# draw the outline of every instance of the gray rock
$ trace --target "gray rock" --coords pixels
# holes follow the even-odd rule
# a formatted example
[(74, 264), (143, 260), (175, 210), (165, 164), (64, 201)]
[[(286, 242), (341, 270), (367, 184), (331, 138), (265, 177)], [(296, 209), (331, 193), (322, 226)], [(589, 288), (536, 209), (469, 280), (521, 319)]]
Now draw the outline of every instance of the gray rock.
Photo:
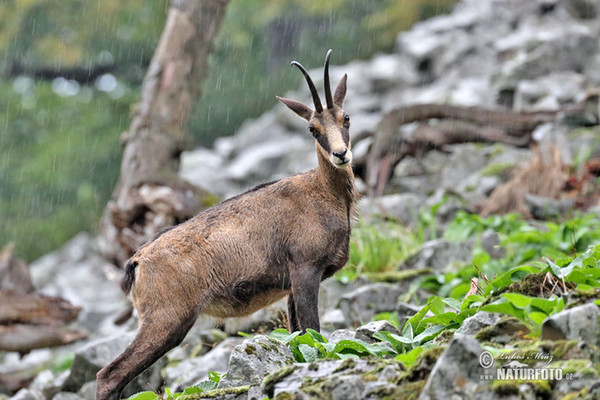
[(360, 400), (364, 399), (364, 392), (366, 384), (362, 379), (359, 379), (355, 376), (343, 376), (334, 380), (334, 384), (331, 385), (330, 395), (332, 400)]
[(354, 331), (347, 329), (339, 329), (333, 332), (332, 332), (328, 340), (329, 343), (337, 343), (341, 341), (342, 340), (351, 340), (355, 338), (355, 331)]
[(404, 269), (414, 268), (412, 269), (430, 268), (441, 272), (451, 270), (455, 264), (461, 264), (470, 263), (472, 259), (472, 244), (468, 242), (460, 243), (452, 242), (445, 239), (436, 239), (424, 243), (418, 253), (406, 260), (401, 268)]
[(533, 79), (557, 71), (575, 71), (582, 70), (592, 55), (596, 53), (596, 39), (592, 30), (587, 26), (580, 24), (555, 24), (551, 26), (537, 26), (529, 25), (524, 25), (514, 33), (498, 40), (495, 45), (497, 51), (505, 55), (512, 54), (513, 56), (502, 65), (502, 74), (518, 79)]
[(598, 17), (599, 10), (599, 6), (597, 1), (591, 0), (567, 0), (563, 3), (565, 3), (567, 10), (573, 15), (578, 18), (585, 19), (593, 19)]
[[(129, 302), (123, 294), (119, 286), (119, 282), (122, 272), (106, 261), (99, 254), (96, 241), (87, 233), (80, 233), (68, 242), (61, 248), (31, 263), (31, 274), (34, 285), (40, 293), (51, 296), (60, 296), (74, 305), (82, 307), (77, 322), (98, 336), (114, 334), (123, 330), (114, 326), (113, 321), (116, 315), (129, 306)], [(82, 290), (82, 288), (92, 288), (95, 290)]]
[(84, 399), (85, 400), (95, 400), (95, 396), (97, 387), (97, 383), (95, 380), (85, 383), (77, 393), (77, 395)]
[(66, 392), (59, 392), (51, 399), (54, 400), (85, 400), (77, 394), (76, 393)]
[(473, 336), (483, 328), (493, 325), (501, 318), (500, 314), (481, 311), (474, 315), (464, 320), (461, 326), (455, 331), (455, 335), (462, 335)]
[(391, 385), (386, 381), (394, 375), (399, 375), (402, 370), (401, 364), (387, 360), (386, 365), (373, 360), (358, 359), (356, 360), (328, 360), (311, 363), (296, 364), (288, 369), (280, 371), (267, 377), (262, 385), (265, 396), (273, 399), (282, 398), (307, 399), (314, 398), (315, 389), (322, 393), (323, 398), (338, 399), (356, 399), (379, 398), (369, 396), (369, 393), (376, 393), (379, 389), (384, 387), (390, 389), (389, 398), (399, 398), (401, 387)]
[[(97, 372), (120, 354), (131, 341), (135, 335), (134, 331), (125, 335), (121, 334), (115, 336), (93, 341), (80, 348), (76, 352), (75, 357), (68, 377), (62, 387), (62, 391), (69, 392), (76, 392), (80, 390), (85, 383), (95, 380)], [(127, 385), (123, 393), (126, 396), (155, 387), (160, 387), (162, 380), (159, 372), (166, 362), (166, 358), (162, 358), (154, 364)]]
[(480, 381), (480, 375), (484, 372), (484, 368), (480, 365), (480, 355), (484, 352), (478, 341), (469, 336), (458, 336), (453, 339), (437, 361), (434, 366), (420, 395), (418, 400), (443, 400), (453, 398), (473, 398), (476, 391), (483, 380)]
[(340, 329), (348, 326), (344, 313), (338, 309), (333, 309), (326, 312), (320, 319), (321, 327), (327, 329)]
[(403, 193), (399, 194), (393, 194), (375, 198), (366, 197), (360, 200), (359, 207), (363, 216), (368, 215), (378, 215), (387, 218), (391, 218), (405, 225), (413, 226), (418, 222), (420, 210), (423, 200), (420, 196), (412, 193)]
[(214, 324), (214, 319), (207, 317), (201, 315), (184, 339), (180, 345), (170, 351), (166, 355), (169, 363), (175, 363), (188, 358), (197, 357), (203, 355), (211, 350), (228, 337), (226, 333), (218, 329), (207, 329), (206, 326), (210, 324)]
[(262, 335), (258, 335), (251, 339), (247, 339), (233, 349), (229, 362), (227, 375), (219, 384), (219, 388), (227, 388), (245, 385), (253, 385), (260, 384), (266, 375), (277, 370), (294, 363), (294, 358), (288, 346), (274, 339)]
[(546, 319), (542, 326), (542, 339), (557, 340), (565, 339), (572, 340), (580, 340), (591, 344), (600, 345), (600, 337), (598, 333), (600, 330), (600, 307), (592, 303), (587, 303), (561, 312)]
[(400, 319), (407, 319), (417, 313), (421, 308), (421, 307), (408, 303), (399, 300), (396, 306), (396, 311), (398, 314)]
[(567, 212), (573, 209), (575, 200), (567, 198), (558, 200), (542, 196), (535, 195), (527, 193), (524, 198), (527, 206), (533, 217), (543, 220), (562, 216)]
[(443, 187), (461, 193), (469, 184), (466, 180), (469, 176), (474, 175), (486, 165), (492, 152), (492, 146), (481, 147), (471, 143), (460, 145), (454, 145), (450, 148), (454, 150), (447, 164), (453, 167), (449, 168), (445, 168), (441, 173)]
[(483, 250), (487, 252), (492, 258), (499, 259), (504, 257), (506, 252), (505, 248), (500, 246), (500, 239), (498, 233), (492, 229), (488, 229), (481, 233), (481, 242), (480, 244)]
[(41, 395), (40, 393), (37, 393), (26, 388), (22, 388), (24, 389), (19, 390), (14, 396), (10, 397), (10, 400), (45, 400)]
[(162, 374), (166, 382), (166, 386), (176, 391), (180, 391), (187, 387), (192, 386), (207, 379), (209, 371), (217, 372), (221, 373), (226, 372), (230, 356), (235, 346), (239, 345), (242, 340), (238, 338), (228, 338), (203, 356), (185, 359), (176, 365), (169, 366), (164, 369)]
[(183, 152), (180, 159), (181, 160), (179, 176), (191, 183), (215, 194), (222, 196), (233, 190), (230, 183), (226, 182), (226, 175), (223, 167), (225, 162), (224, 157), (216, 150), (208, 149), (200, 147), (191, 151)]
[(361, 287), (350, 293), (343, 295), (338, 302), (338, 307), (344, 314), (347, 320), (353, 324), (359, 324), (365, 321), (371, 320), (376, 314), (384, 312), (390, 312), (395, 310), (398, 297), (407, 291), (398, 285), (390, 285), (382, 283), (376, 283)]
[(360, 339), (368, 343), (375, 343), (381, 340), (374, 338), (374, 334), (378, 332), (390, 332), (395, 334), (400, 335), (400, 332), (392, 325), (387, 321), (382, 320), (378, 321), (372, 321), (367, 324), (360, 327), (356, 330), (355, 338)]
[(34, 393), (39, 397), (46, 399), (50, 399), (57, 393), (61, 390), (61, 387), (64, 382), (65, 374), (62, 375), (62, 380), (57, 378), (52, 372), (48, 370), (44, 370), (37, 375), (29, 386), (28, 389)]

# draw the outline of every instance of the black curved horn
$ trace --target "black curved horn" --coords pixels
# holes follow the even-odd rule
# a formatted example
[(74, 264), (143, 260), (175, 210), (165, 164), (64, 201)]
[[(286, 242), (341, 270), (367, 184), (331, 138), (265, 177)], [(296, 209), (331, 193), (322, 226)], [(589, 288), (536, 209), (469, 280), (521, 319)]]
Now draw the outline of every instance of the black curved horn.
[(333, 50), (329, 49), (326, 55), (324, 69), (324, 88), (327, 108), (331, 110), (334, 106), (331, 90), (329, 74), (329, 61), (332, 51)]
[(296, 61), (292, 61), (291, 64), (297, 66), (305, 77), (311, 93), (316, 112), (321, 113), (323, 109), (317, 90), (311, 78), (306, 70), (300, 63)]

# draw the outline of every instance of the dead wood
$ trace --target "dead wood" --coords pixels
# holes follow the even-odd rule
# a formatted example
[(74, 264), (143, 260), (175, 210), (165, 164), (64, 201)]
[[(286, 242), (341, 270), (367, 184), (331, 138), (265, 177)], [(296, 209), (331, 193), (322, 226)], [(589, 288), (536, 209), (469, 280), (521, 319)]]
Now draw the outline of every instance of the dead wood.
[(179, 156), (189, 143), (185, 128), (189, 112), (201, 92), (201, 85), (208, 69), (208, 57), (229, 0), (198, 1), (194, 0), (180, 0), (172, 2), (161, 38), (143, 81), (141, 99), (137, 107), (129, 130), (123, 134), (124, 150), (120, 181), (116, 188), (111, 201), (107, 204), (101, 223), (101, 250), (106, 259), (122, 266), (140, 244), (163, 228), (184, 221), (197, 213), (202, 207), (203, 191), (178, 178)]
[(88, 337), (85, 332), (70, 329), (66, 326), (76, 319), (81, 309), (65, 300), (57, 297), (46, 296), (36, 293), (19, 293), (12, 290), (0, 290), (0, 350), (26, 353), (34, 349), (64, 345)]
[(536, 146), (532, 161), (521, 168), (517, 169), (509, 181), (497, 187), (481, 207), (481, 215), (486, 216), (492, 214), (502, 214), (516, 211), (526, 217), (531, 217), (529, 209), (525, 202), (525, 194), (531, 194), (558, 199), (563, 191), (567, 177), (564, 166), (561, 160), (560, 151), (553, 145), (549, 152), (544, 153)]
[(0, 290), (5, 289), (9, 289), (19, 293), (30, 293), (34, 291), (34, 288), (30, 276), (29, 267), (26, 262), (15, 257), (13, 243), (9, 243), (0, 250)]
[[(396, 108), (386, 114), (376, 129), (373, 143), (367, 162), (367, 182), (376, 195), (381, 195), (395, 165), (406, 156), (420, 157), (432, 149), (443, 149), (447, 145), (468, 142), (497, 142), (525, 148), (531, 143), (531, 131), (540, 124), (554, 121), (557, 117), (557, 112), (542, 112), (522, 113), (510, 111), (501, 111), (487, 110), (476, 107), (468, 107), (434, 104), (423, 104)], [(404, 135), (399, 131), (402, 125), (419, 122), (418, 126), (409, 135)]]
[(87, 337), (87, 333), (58, 326), (42, 326), (16, 324), (18, 325), (0, 326), (0, 350), (18, 352), (24, 354), (34, 349), (60, 346), (68, 344)]
[(0, 325), (9, 325), (18, 323), (22, 324), (43, 325), (63, 325), (76, 319), (81, 308), (73, 305), (66, 300), (56, 297), (46, 296), (36, 293), (23, 294), (9, 290), (0, 290)]

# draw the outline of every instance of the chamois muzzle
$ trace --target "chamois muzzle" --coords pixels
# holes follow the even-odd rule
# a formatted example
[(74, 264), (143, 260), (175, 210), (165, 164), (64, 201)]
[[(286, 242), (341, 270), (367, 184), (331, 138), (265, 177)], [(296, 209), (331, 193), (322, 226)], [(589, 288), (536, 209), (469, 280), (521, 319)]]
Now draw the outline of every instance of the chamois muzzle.
[(340, 152), (332, 152), (330, 159), (333, 165), (337, 167), (343, 167), (351, 163), (352, 159), (352, 152), (348, 149), (346, 147), (346, 149)]

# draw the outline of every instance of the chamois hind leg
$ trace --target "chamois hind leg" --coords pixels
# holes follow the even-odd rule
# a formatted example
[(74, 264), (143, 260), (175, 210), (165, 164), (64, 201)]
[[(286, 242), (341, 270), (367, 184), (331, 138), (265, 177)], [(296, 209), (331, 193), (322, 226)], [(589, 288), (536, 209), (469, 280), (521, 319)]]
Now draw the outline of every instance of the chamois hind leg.
[(168, 315), (164, 312), (156, 312), (152, 316), (141, 319), (137, 334), (134, 339), (119, 356), (97, 373), (97, 383), (96, 400), (120, 400), (122, 392), (128, 383), (153, 364), (168, 351), (181, 343), (195, 321), (195, 315), (175, 320), (172, 315)]
[[(290, 327), (304, 331), (309, 328), (320, 332), (320, 327), (318, 311), (318, 299), (319, 287), (323, 271), (310, 265), (297, 268), (290, 271), (290, 275), (292, 290), (292, 301), (295, 307), (296, 326), (291, 322)], [(288, 308), (290, 304), (288, 298)]]

